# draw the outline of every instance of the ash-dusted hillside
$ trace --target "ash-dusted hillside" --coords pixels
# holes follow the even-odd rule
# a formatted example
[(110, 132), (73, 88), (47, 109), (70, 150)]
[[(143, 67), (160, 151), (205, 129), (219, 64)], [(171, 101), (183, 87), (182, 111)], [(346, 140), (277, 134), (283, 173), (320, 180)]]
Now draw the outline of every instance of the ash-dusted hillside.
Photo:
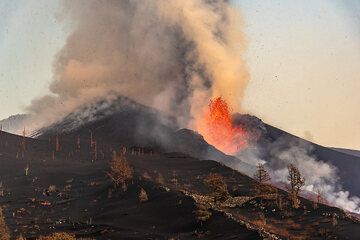
[[(305, 239), (357, 239), (360, 228), (357, 220), (341, 210), (300, 198), (300, 207), (296, 209), (292, 207), (287, 193), (274, 189), (269, 192), (258, 192), (259, 184), (252, 179), (215, 161), (201, 160), (182, 153), (172, 153), (160, 152), (155, 148), (140, 146), (123, 148), (108, 140), (98, 138), (90, 129), (84, 130), (83, 135), (62, 134), (48, 135), (45, 140), (25, 138), (0, 132), (0, 177), (1, 187), (0, 206), (4, 209), (5, 220), (13, 237), (21, 235), (29, 239), (55, 232), (66, 232), (75, 234), (79, 238), (112, 239), (272, 239), (291, 239), (295, 237)], [(114, 156), (114, 151), (121, 152), (133, 171), (125, 189), (121, 187), (116, 188), (106, 173), (111, 172), (110, 164)], [(219, 200), (214, 201), (214, 191), (206, 182), (211, 174), (217, 174), (224, 179), (226, 186), (226, 194)]]
[(90, 132), (97, 140), (99, 145), (109, 144), (116, 148), (123, 146), (130, 147), (140, 146), (162, 152), (181, 152), (195, 157), (200, 159), (220, 161), (228, 166), (239, 166), (244, 172), (248, 172), (253, 167), (243, 162), (236, 157), (227, 155), (207, 143), (201, 135), (189, 129), (179, 129), (175, 119), (160, 112), (155, 109), (142, 105), (128, 98), (121, 96), (116, 96), (83, 107), (68, 116), (61, 121), (54, 124), (46, 128), (39, 130), (36, 134), (39, 138), (44, 139), (57, 134), (71, 136), (75, 138), (78, 136), (88, 136)]
[[(13, 237), (21, 235), (29, 239), (54, 232), (66, 232), (73, 233), (78, 237), (87, 237), (99, 239), (194, 239), (201, 235), (206, 235), (208, 239), (230, 239), (235, 236), (241, 239), (260, 239), (260, 235), (257, 231), (249, 229), (242, 225), (218, 212), (213, 212), (211, 219), (200, 226), (195, 217), (196, 204), (193, 199), (182, 192), (182, 186), (197, 174), (185, 171), (187, 167), (194, 167), (193, 171), (205, 174), (213, 167), (221, 166), (216, 163), (208, 162), (201, 162), (188, 156), (179, 154), (154, 154), (144, 153), (137, 155), (127, 154), (128, 160), (134, 170), (134, 174), (125, 192), (120, 189), (112, 190), (112, 197), (108, 192), (114, 187), (105, 172), (109, 170), (110, 147), (101, 150), (104, 155), (95, 161), (89, 145), (82, 141), (82, 150), (74, 153), (72, 148), (65, 145), (53, 156), (53, 146), (46, 141), (26, 139), (26, 149), (21, 157), (19, 153), (23, 147), (18, 145), (24, 138), (0, 132), (0, 176), (1, 188), (0, 205), (4, 209), (5, 220)], [(141, 203), (139, 199), (140, 189), (145, 189), (148, 199), (145, 203)], [(161, 183), (150, 176), (162, 174), (165, 181)], [(172, 180), (174, 171), (178, 182), (175, 186)], [(153, 162), (153, 169), (146, 166)], [(64, 137), (61, 142), (72, 139)], [(68, 152), (72, 152), (72, 157), (68, 157)]]
[[(112, 95), (107, 98), (82, 107), (62, 120), (46, 128), (42, 129), (37, 133), (39, 137), (44, 139), (57, 134), (71, 135), (74, 139), (78, 136), (86, 136), (90, 133), (98, 139), (98, 145), (106, 144), (111, 145), (115, 148), (123, 146), (130, 147), (143, 146), (161, 152), (181, 152), (200, 159), (215, 160), (246, 174), (252, 176), (255, 170), (257, 160), (266, 161), (272, 172), (287, 170), (285, 166), (295, 160), (301, 165), (309, 164), (305, 159), (312, 158), (310, 164), (317, 167), (310, 169), (303, 169), (303, 174), (308, 173), (308, 187), (315, 186), (313, 192), (319, 189), (333, 189), (327, 195), (328, 199), (334, 195), (341, 196), (348, 191), (349, 195), (346, 200), (350, 201), (344, 205), (342, 199), (334, 199), (331, 204), (337, 204), (343, 207), (355, 209), (352, 205), (357, 202), (351, 200), (352, 196), (360, 196), (360, 186), (357, 182), (357, 174), (360, 170), (360, 163), (359, 158), (323, 147), (292, 135), (284, 131), (266, 124), (254, 116), (243, 114), (234, 114), (232, 124), (239, 125), (249, 133), (249, 148), (245, 152), (250, 152), (250, 161), (248, 156), (241, 154), (236, 157), (227, 155), (206, 142), (202, 136), (190, 129), (180, 129), (175, 119), (155, 109), (140, 104), (126, 97)], [(321, 173), (311, 170), (329, 168), (332, 172)], [(277, 156), (291, 155), (285, 164)], [(297, 152), (306, 152), (299, 154), (293, 154), (295, 145)], [(309, 181), (312, 176), (320, 176), (316, 179)], [(286, 176), (276, 176), (275, 181)], [(255, 147), (256, 155), (252, 152)], [(283, 165), (281, 170), (279, 163)]]
[[(328, 206), (320, 197), (311, 201), (293, 195), (269, 185), (263, 185), (240, 172), (248, 166), (235, 157), (226, 155), (207, 143), (202, 136), (190, 130), (184, 129), (178, 130), (176, 123), (159, 112), (122, 97), (118, 97), (110, 103), (106, 101), (91, 106), (87, 106), (70, 115), (64, 120), (38, 132), (37, 139), (25, 138), (0, 131), (0, 206), (4, 209), (5, 220), (13, 237), (21, 236), (31, 239), (54, 232), (66, 232), (75, 234), (77, 238), (115, 239), (331, 239), (360, 239), (360, 224), (354, 216), (340, 209)], [(228, 167), (237, 162), (238, 171)]]
[(5, 119), (0, 120), (0, 126), (1, 126), (3, 131), (15, 133), (18, 133), (22, 131), (23, 128), (24, 130), (26, 120), (29, 118), (29, 115), (25, 114), (16, 114), (18, 115), (13, 115)]

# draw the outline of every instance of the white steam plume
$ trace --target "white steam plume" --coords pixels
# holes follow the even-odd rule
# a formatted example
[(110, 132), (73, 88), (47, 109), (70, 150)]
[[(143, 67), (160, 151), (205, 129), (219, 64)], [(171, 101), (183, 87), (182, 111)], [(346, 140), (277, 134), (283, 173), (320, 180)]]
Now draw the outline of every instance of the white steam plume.
[[(269, 145), (269, 156), (266, 157), (267, 161), (262, 160), (258, 157), (256, 157), (258, 153), (256, 151), (252, 152), (249, 150), (246, 155), (241, 155), (240, 158), (243, 159), (247, 157), (247, 162), (252, 164), (253, 166), (260, 162), (264, 164), (265, 162), (274, 183), (288, 184), (288, 171), (287, 167), (290, 163), (297, 167), (302, 175), (305, 179), (305, 183), (304, 190), (315, 194), (319, 190), (328, 203), (337, 207), (356, 213), (360, 213), (360, 198), (354, 196), (350, 196), (349, 192), (343, 189), (339, 182), (339, 178), (336, 167), (318, 159), (312, 153), (313, 150), (311, 145), (304, 141), (300, 140), (290, 140), (285, 137), (281, 137)], [(251, 171), (246, 173), (253, 175), (254, 169)]]
[(220, 95), (226, 99), (234, 110), (240, 110), (240, 101), (249, 76), (241, 57), (244, 46), (244, 40), (241, 31), (241, 20), (237, 11), (225, 0), (96, 0), (62, 0), (63, 10), (60, 15), (73, 29), (64, 46), (58, 54), (54, 64), (54, 79), (50, 86), (51, 95), (34, 100), (28, 109), (32, 116), (33, 128), (42, 126), (61, 119), (81, 105), (102, 98), (111, 92), (130, 97), (139, 102), (159, 109), (176, 117), (180, 125), (187, 126), (208, 103), (209, 98)]

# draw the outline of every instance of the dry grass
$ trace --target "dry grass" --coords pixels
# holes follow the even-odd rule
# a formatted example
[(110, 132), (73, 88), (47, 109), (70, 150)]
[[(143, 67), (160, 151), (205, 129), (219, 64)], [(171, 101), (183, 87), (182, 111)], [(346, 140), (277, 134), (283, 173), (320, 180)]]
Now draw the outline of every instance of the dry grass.
[[(67, 233), (61, 232), (59, 233), (54, 233), (48, 236), (42, 236), (36, 240), (76, 240), (76, 239), (75, 235)], [(93, 239), (85, 238), (87, 239), (80, 238), (82, 239), (77, 239), (80, 240), (95, 240)]]
[(2, 208), (0, 208), (0, 240), (10, 240), (10, 236), (8, 228), (6, 225), (3, 215)]
[(242, 217), (242, 221), (243, 220), (250, 223), (258, 228), (261, 228), (276, 235), (286, 239), (297, 240), (304, 240), (309, 239), (309, 238), (306, 231), (305, 232), (301, 234), (297, 233), (299, 235), (295, 236), (292, 232), (294, 230), (301, 230), (303, 227), (299, 224), (295, 222), (291, 219), (284, 220), (280, 220), (268, 219), (260, 214), (259, 216), (255, 216), (251, 219), (246, 217)]
[(39, 238), (37, 239), (39, 240), (76, 240), (75, 235), (70, 234), (66, 233), (55, 233), (53, 234), (52, 234), (48, 236), (43, 236)]

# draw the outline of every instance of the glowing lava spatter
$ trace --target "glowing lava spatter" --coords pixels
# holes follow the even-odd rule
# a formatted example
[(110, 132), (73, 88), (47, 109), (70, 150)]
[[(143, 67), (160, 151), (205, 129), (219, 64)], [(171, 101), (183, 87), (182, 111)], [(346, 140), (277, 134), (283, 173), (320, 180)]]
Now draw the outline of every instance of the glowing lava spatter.
[(209, 108), (210, 109), (206, 110), (204, 115), (197, 123), (197, 129), (203, 136), (206, 141), (214, 146), (220, 150), (228, 154), (234, 154), (247, 147), (247, 134), (245, 130), (239, 126), (233, 126), (231, 117), (231, 113), (227, 102), (220, 97), (218, 97), (210, 101)]

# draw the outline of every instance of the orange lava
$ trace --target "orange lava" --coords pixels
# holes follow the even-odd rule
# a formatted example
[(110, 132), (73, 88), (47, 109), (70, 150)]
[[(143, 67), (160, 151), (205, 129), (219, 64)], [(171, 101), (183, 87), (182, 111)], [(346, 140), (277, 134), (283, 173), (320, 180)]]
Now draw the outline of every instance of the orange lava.
[(204, 115), (197, 123), (197, 129), (199, 133), (203, 135), (204, 139), (209, 143), (225, 153), (230, 154), (234, 154), (242, 150), (247, 147), (247, 135), (246, 131), (242, 128), (238, 126), (233, 126), (231, 118), (231, 112), (227, 103), (227, 102), (220, 97), (210, 100), (209, 109), (205, 111)]

